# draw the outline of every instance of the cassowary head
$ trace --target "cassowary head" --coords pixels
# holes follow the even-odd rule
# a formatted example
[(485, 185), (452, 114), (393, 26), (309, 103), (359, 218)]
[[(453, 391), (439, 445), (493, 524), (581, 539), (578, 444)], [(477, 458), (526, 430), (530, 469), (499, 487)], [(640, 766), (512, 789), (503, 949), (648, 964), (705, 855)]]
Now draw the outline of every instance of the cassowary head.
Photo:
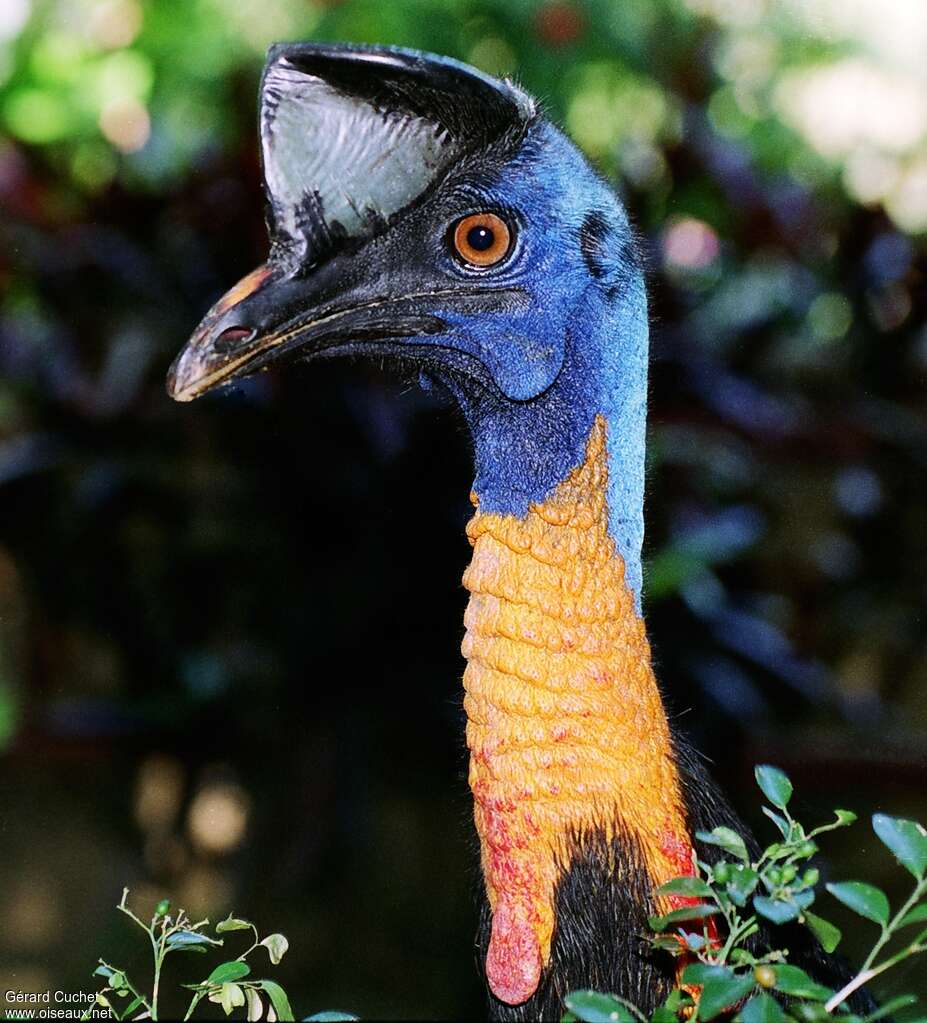
[(617, 442), (609, 446), (611, 475), (622, 482), (609, 501), (612, 529), (632, 590), (639, 595), (647, 327), (644, 290), (625, 211), (570, 141), (545, 118), (525, 92), (452, 60), (394, 49), (288, 44), (272, 48), (261, 85), (260, 129), (271, 249), (266, 263), (232, 288), (210, 311), (170, 371), (169, 392), (182, 401), (283, 360), (369, 354), (414, 363), (425, 380), (447, 388), (461, 405), (474, 436), (477, 475), (474, 487), (482, 510), (522, 515), (581, 461), (593, 418), (603, 413)]

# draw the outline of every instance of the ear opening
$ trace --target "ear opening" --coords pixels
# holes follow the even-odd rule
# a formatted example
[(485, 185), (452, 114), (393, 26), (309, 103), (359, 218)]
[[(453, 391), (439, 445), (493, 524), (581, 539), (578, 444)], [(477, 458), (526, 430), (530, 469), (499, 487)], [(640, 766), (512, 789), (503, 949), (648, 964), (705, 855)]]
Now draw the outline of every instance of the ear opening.
[(264, 176), (269, 208), (269, 226), (274, 244), (295, 253), (303, 261), (315, 261), (348, 239), (367, 237), (379, 231), (465, 154), (496, 143), (511, 144), (520, 139), (535, 112), (532, 100), (519, 90), (450, 59), (392, 49), (283, 44), (271, 49), (262, 81), (260, 123)]

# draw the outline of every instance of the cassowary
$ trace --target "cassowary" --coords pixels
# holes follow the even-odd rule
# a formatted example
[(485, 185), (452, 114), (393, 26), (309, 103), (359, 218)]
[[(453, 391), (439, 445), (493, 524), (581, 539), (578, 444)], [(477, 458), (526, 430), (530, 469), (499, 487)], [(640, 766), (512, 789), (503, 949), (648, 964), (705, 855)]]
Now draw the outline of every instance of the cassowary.
[[(472, 434), (475, 456), (474, 515), (467, 529), (474, 555), (463, 581), (470, 593), (463, 650), (469, 774), (486, 891), (479, 953), (496, 1019), (558, 1019), (564, 993), (579, 986), (614, 991), (649, 1011), (673, 986), (673, 962), (646, 955), (647, 915), (674, 905), (653, 891), (671, 877), (693, 873), (693, 833), (737, 820), (668, 722), (654, 673), (640, 604), (648, 325), (644, 280), (627, 217), (617, 197), (525, 92), (452, 60), (395, 49), (292, 44), (271, 49), (261, 85), (260, 128), (271, 248), (266, 262), (229, 291), (210, 311), (170, 370), (169, 392), (181, 402), (288, 357), (386, 356), (411, 364), (457, 400)], [(824, 960), (812, 968), (826, 981), (834, 967)]]

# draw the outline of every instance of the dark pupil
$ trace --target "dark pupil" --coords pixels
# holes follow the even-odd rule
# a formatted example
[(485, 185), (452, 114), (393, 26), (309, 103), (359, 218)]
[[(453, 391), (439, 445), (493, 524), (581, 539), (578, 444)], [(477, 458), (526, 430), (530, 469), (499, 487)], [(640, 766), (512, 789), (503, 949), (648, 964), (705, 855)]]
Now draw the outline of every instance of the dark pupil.
[(467, 235), (467, 243), (473, 250), (481, 252), (485, 251), (491, 248), (495, 240), (494, 232), (491, 228), (484, 226), (474, 226), (469, 231)]

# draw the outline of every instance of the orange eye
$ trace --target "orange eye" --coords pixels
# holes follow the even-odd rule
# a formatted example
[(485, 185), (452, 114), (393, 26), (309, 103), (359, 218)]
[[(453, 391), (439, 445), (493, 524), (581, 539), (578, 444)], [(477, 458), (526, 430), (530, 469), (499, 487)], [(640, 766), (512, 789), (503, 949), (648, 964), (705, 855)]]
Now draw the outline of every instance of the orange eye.
[(487, 268), (500, 262), (509, 253), (513, 234), (507, 224), (496, 214), (485, 212), (467, 216), (458, 221), (452, 230), (452, 241), (455, 255), (470, 266), (481, 268)]

